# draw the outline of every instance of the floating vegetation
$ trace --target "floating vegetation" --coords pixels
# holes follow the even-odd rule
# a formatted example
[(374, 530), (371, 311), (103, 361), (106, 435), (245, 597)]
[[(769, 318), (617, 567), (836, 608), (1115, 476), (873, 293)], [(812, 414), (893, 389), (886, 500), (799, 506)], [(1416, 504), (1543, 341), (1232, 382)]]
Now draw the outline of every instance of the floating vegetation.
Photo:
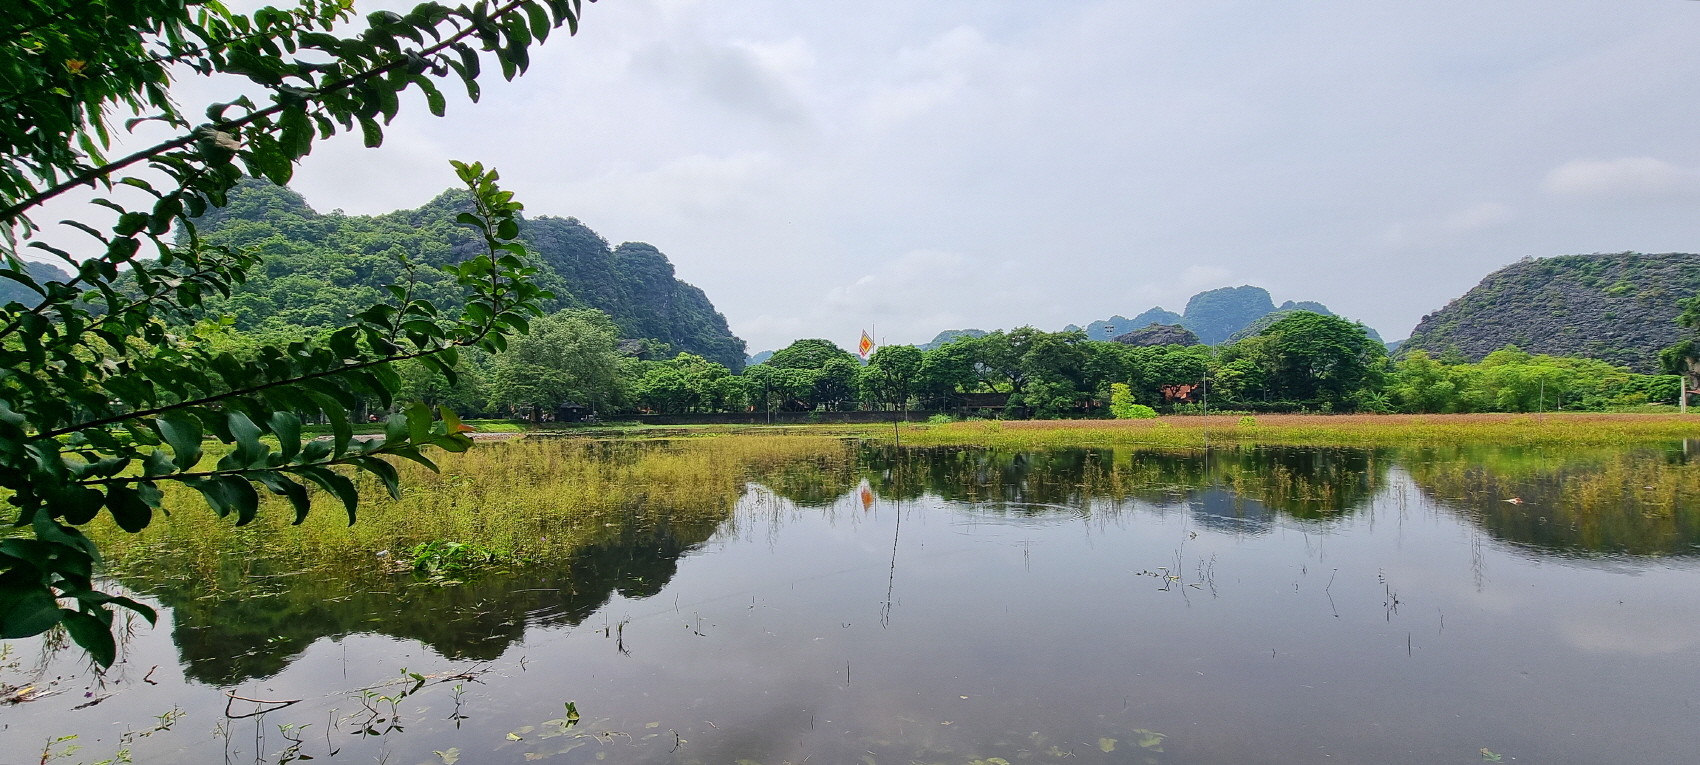
[(467, 543), (432, 540), (407, 549), (403, 563), (417, 574), (431, 581), (440, 582), (452, 581), (492, 566), (521, 564), (526, 563), (525, 559), (503, 550), (492, 549), (477, 543)]

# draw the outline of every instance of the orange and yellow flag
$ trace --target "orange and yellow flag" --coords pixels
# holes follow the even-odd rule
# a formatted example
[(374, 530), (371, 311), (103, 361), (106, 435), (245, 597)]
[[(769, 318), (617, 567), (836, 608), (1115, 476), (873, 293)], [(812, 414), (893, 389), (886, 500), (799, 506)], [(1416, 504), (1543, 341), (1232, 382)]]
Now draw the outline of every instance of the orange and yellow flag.
[(873, 350), (875, 345), (873, 340), (867, 332), (863, 330), (858, 347), (859, 354), (865, 361)]

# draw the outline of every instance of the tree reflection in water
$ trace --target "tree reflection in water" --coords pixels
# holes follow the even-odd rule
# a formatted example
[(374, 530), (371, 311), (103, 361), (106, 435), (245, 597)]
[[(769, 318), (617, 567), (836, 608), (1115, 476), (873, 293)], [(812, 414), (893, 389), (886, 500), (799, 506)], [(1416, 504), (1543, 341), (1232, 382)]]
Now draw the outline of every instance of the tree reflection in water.
[[(1375, 498), (1407, 481), (1436, 504), (1527, 554), (1572, 559), (1605, 556), (1691, 556), (1700, 551), (1700, 468), (1679, 450), (1557, 451), (1465, 448), (1387, 449), (1249, 446), (1177, 451), (1083, 448), (1035, 452), (849, 445), (854, 460), (835, 453), (771, 461), (751, 469), (749, 480), (803, 508), (832, 506), (866, 485), (883, 500), (915, 500), (927, 496), (974, 506), (977, 512), (1027, 517), (1084, 517), (1131, 512), (1185, 512), (1202, 527), (1239, 535), (1262, 535), (1286, 522), (1317, 531), (1368, 508)], [(233, 561), (217, 579), (148, 575), (170, 569), (170, 556), (124, 576), (124, 585), (150, 594), (173, 611), (175, 642), (189, 678), (222, 687), (277, 674), (319, 638), (368, 633), (418, 641), (450, 659), (496, 659), (535, 625), (577, 625), (617, 594), (637, 599), (657, 593), (676, 575), (679, 559), (714, 537), (732, 515), (728, 512), (682, 514), (692, 521), (629, 522), (620, 533), (556, 561), (508, 570), (494, 570), (454, 586), (421, 583), (408, 574), (352, 578), (268, 569), (265, 561)]]

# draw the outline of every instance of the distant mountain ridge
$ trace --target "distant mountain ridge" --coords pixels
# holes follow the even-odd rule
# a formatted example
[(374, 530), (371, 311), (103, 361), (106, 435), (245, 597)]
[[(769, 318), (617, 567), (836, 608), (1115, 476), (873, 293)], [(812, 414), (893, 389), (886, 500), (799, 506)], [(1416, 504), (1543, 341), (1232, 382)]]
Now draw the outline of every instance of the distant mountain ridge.
[(962, 337), (972, 337), (976, 338), (986, 336), (989, 332), (977, 329), (963, 329), (959, 330), (946, 330), (941, 332), (931, 341), (925, 344), (917, 346), (920, 350), (929, 351)]
[[(470, 209), (470, 196), (463, 190), (449, 190), (417, 209), (372, 216), (317, 213), (297, 192), (250, 179), (231, 192), (228, 206), (211, 210), (196, 222), (202, 236), (210, 244), (257, 248), (266, 261), (230, 299), (208, 300), (208, 311), (235, 315), (239, 327), (253, 329), (276, 323), (323, 327), (339, 323), (352, 311), (379, 298), (381, 284), (408, 282), (396, 254), (428, 267), (461, 261), (478, 249), (470, 230), (453, 222), (456, 215)], [(629, 241), (615, 247), (575, 218), (541, 216), (522, 220), (521, 237), (537, 260), (537, 281), (557, 296), (546, 308), (592, 307), (609, 314), (625, 338), (662, 344), (673, 352), (688, 351), (741, 371), (746, 349), (702, 290), (677, 279), (669, 259), (653, 245)], [(443, 305), (459, 305), (459, 293), (449, 278), (432, 267), (414, 269), (415, 292)]]
[[(34, 307), (40, 303), (42, 296), (24, 285), (10, 279), (0, 279), (0, 305), (18, 302), (28, 307)], [(34, 261), (28, 261), (27, 266), (29, 276), (39, 284), (45, 285), (48, 281), (69, 282), (73, 276), (56, 265)]]
[(1681, 310), (1678, 301), (1700, 294), (1700, 254), (1680, 253), (1646, 254), (1627, 252), (1614, 254), (1571, 255), (1519, 261), (1489, 274), (1474, 288), (1423, 319), (1399, 349), (1401, 355), (1420, 350), (1436, 356), (1453, 352), (1473, 362), (1510, 343), (1529, 353), (1592, 357), (1644, 373), (1659, 371), (1658, 351), (1681, 340), (1684, 331), (1674, 323)]
[[(1265, 288), (1248, 285), (1210, 290), (1196, 294), (1189, 299), (1184, 314), (1177, 314), (1156, 306), (1130, 319), (1118, 315), (1090, 323), (1084, 329), (1091, 340), (1111, 340), (1154, 324), (1183, 327), (1195, 334), (1199, 342), (1212, 345), (1234, 342), (1256, 334), (1275, 322), (1296, 311), (1308, 311), (1331, 316), (1336, 315), (1321, 303), (1312, 301), (1287, 301), (1277, 307)], [(1382, 342), (1381, 336), (1372, 328), (1365, 326), (1366, 331), (1376, 342)], [(1070, 324), (1065, 330), (1078, 330), (1083, 328)]]

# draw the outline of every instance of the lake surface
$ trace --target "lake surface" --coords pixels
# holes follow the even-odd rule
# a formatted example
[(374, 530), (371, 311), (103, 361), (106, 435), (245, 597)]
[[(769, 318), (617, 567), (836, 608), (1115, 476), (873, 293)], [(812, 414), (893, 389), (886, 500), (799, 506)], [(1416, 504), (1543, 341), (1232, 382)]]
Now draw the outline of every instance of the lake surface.
[(753, 479), (730, 517), (714, 529), (635, 526), (569, 559), (442, 586), (404, 576), (355, 582), (312, 572), (267, 574), (259, 597), (232, 598), (194, 581), (124, 581), (163, 606), (158, 628), (136, 625), (117, 668), (98, 680), (77, 654), (35, 641), (12, 641), (0, 680), (58, 691), (0, 711), (0, 763), (36, 763), (51, 738), (78, 736), (51, 747), (68, 762), (99, 762), (126, 745), (137, 762), (281, 762), (310, 759), (390, 763), (628, 762), (645, 763), (1141, 763), (1695, 763), (1700, 748), (1700, 462), (1678, 445), (1612, 452), (1254, 448), (1162, 453), (1101, 449), (1029, 453), (853, 447), (852, 470), (812, 476), (808, 462)]

